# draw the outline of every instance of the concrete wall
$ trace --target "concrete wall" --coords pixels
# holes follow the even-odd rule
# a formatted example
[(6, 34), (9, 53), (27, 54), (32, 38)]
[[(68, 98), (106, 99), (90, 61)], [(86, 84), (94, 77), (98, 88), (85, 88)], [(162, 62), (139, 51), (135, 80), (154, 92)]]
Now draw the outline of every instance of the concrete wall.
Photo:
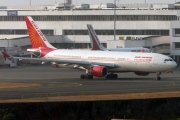
[[(82, 30), (87, 30), (87, 24), (92, 24), (95, 30), (96, 29), (106, 29), (113, 30), (114, 28), (114, 21), (36, 21), (37, 25), (42, 29), (50, 29), (54, 30), (55, 35), (63, 35), (62, 31), (66, 29)], [(116, 24), (116, 29), (127, 29), (125, 30), (131, 29), (138, 30), (144, 29), (148, 30), (155, 29), (159, 30), (160, 29), (166, 29), (166, 30), (170, 28), (170, 21), (117, 21)], [(18, 11), (18, 15), (20, 16), (24, 16), (29, 15), (29, 16), (34, 15), (114, 15), (114, 10), (67, 10), (63, 11)], [(117, 10), (116, 13), (118, 15), (177, 15), (177, 10)], [(3, 29), (26, 29), (26, 26), (25, 21), (2, 21), (1, 20), (0, 25)], [(27, 36), (25, 35), (2, 35), (1, 34), (0, 39), (5, 39), (17, 38)], [(0, 11), (0, 16), (7, 16), (7, 12), (5, 11)], [(76, 41), (78, 39), (72, 39), (72, 41)], [(113, 34), (110, 40), (114, 39), (113, 38)]]
[[(173, 30), (172, 28), (180, 28), (179, 21), (116, 21), (116, 29), (125, 29), (125, 30), (129, 30), (130, 28), (131, 30), (142, 30), (142, 29), (145, 29), (146, 30), (156, 29), (157, 30), (163, 29), (163, 30), (169, 30), (170, 29), (170, 35), (171, 36), (169, 40), (168, 38), (153, 38), (152, 41), (119, 41), (118, 43), (107, 42), (109, 44), (108, 47), (117, 47), (117, 45), (116, 44), (118, 44), (118, 46), (122, 46), (122, 47), (141, 47), (141, 46), (153, 46), (158, 44), (171, 43), (171, 48), (172, 48), (171, 53), (172, 55), (180, 55), (179, 50), (174, 50), (172, 42), (179, 42), (179, 38), (178, 37), (173, 37)], [(95, 30), (108, 29), (108, 30), (113, 30), (114, 29), (114, 21), (35, 21), (40, 28), (40, 29), (51, 29), (54, 30), (55, 36), (47, 36), (48, 39), (51, 43), (90, 43), (89, 36), (88, 35), (67, 35), (67, 36), (64, 36), (62, 32), (63, 32), (63, 30), (71, 30), (74, 29), (74, 30), (87, 30), (87, 24), (92, 24)], [(18, 11), (18, 14), (20, 16), (30, 15), (114, 15), (114, 10), (64, 10), (64, 11)], [(179, 10), (116, 10), (116, 13), (117, 15), (177, 15), (177, 16), (180, 16), (180, 11)], [(11, 39), (7, 41), (7, 40), (0, 40), (1, 43), (0, 45), (0, 47), (26, 46), (25, 45), (30, 45), (29, 38), (22, 38), (22, 37), (27, 37), (28, 35), (2, 35), (0, 36), (0, 39)], [(0, 25), (2, 29), (26, 29), (25, 21), (0, 21)], [(102, 43), (106, 43), (107, 40), (113, 40), (114, 39), (114, 36), (113, 35), (98, 35), (99, 38)], [(118, 40), (119, 37), (123, 37), (126, 38), (126, 37), (141, 37), (141, 38), (149, 37), (148, 35), (124, 35), (124, 36), (121, 35), (116, 35), (116, 39)], [(0, 16), (7, 16), (7, 11), (0, 11)], [(18, 38), (18, 39), (13, 39), (13, 38)], [(172, 40), (172, 42), (170, 42), (170, 39)]]
[(180, 44), (180, 36), (175, 36), (175, 32), (174, 29), (178, 28), (179, 29), (180, 28), (180, 24), (179, 21), (174, 21), (172, 22), (171, 23), (171, 27), (170, 30), (171, 36), (170, 40), (171, 38), (171, 43), (170, 44), (171, 48), (170, 51), (171, 55), (178, 55), (179, 57), (180, 53), (180, 48), (175, 48), (175, 42), (179, 42)]

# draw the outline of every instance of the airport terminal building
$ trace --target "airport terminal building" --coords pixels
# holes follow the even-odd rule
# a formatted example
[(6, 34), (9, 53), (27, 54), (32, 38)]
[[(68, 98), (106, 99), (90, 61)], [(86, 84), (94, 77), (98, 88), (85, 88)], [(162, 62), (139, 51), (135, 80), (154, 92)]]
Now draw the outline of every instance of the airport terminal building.
[(118, 4), (114, 5), (113, 3), (102, 4), (98, 4), (92, 5), (88, 4), (72, 5), (71, 0), (67, 0), (66, 3), (51, 5), (47, 5), (35, 6), (31, 5), (27, 6), (0, 6), (0, 47), (20, 47), (24, 50), (30, 48), (30, 44), (24, 19), (24, 16), (31, 16), (40, 28), (47, 38), (55, 47), (62, 48), (74, 49), (91, 48), (90, 41), (87, 29), (87, 24), (92, 24), (99, 38), (103, 45), (109, 48), (122, 47), (147, 47), (154, 50), (156, 52), (171, 55), (179, 64), (180, 60), (180, 23), (179, 19), (180, 15), (180, 3), (170, 4)]

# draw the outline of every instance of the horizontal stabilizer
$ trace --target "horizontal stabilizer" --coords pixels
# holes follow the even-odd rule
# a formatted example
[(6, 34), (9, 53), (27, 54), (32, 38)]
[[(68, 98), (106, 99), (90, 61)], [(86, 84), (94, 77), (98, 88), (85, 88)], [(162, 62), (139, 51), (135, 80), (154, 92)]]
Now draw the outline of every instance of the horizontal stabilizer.
[(12, 57), (4, 52), (0, 52), (2, 53), (4, 57), (9, 58), (10, 58)]

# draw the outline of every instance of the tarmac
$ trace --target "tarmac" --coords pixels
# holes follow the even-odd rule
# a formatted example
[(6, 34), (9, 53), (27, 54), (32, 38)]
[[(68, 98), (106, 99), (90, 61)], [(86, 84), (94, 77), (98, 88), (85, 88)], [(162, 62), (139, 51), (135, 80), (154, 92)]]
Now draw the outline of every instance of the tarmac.
[(173, 73), (163, 73), (161, 76), (162, 81), (155, 81), (156, 75), (157, 74), (153, 73), (147, 76), (138, 76), (133, 73), (118, 73), (118, 79), (114, 80), (107, 79), (103, 78), (95, 77), (91, 80), (88, 79), (84, 80), (80, 79), (80, 75), (86, 72), (78, 69), (66, 68), (54, 68), (49, 65), (43, 66), (37, 65), (35, 66), (19, 66), (16, 68), (0, 68), (0, 103), (35, 102), (47, 102), (70, 101), (85, 101), (108, 100), (121, 100), (140, 99), (161, 98), (165, 98), (180, 97), (180, 67), (176, 68)]

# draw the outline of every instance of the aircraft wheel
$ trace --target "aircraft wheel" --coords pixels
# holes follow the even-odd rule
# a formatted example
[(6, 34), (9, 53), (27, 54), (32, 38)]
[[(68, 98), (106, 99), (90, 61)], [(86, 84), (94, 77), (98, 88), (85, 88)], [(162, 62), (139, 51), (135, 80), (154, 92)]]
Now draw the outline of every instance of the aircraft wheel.
[(108, 79), (110, 78), (110, 74), (108, 74), (108, 76), (107, 74), (105, 78)]
[(157, 77), (156, 80), (159, 80), (157, 81), (161, 80), (161, 77)]
[(117, 79), (118, 77), (118, 75), (117, 74), (113, 74), (113, 79)]
[(88, 79), (93, 79), (93, 75), (88, 75)]
[(109, 79), (117, 79), (118, 77), (118, 75), (116, 74), (109, 74), (104, 78)]
[(81, 79), (85, 79), (87, 77), (85, 75), (81, 75), (80, 77)]
[(93, 79), (93, 75), (86, 75), (86, 79)]

